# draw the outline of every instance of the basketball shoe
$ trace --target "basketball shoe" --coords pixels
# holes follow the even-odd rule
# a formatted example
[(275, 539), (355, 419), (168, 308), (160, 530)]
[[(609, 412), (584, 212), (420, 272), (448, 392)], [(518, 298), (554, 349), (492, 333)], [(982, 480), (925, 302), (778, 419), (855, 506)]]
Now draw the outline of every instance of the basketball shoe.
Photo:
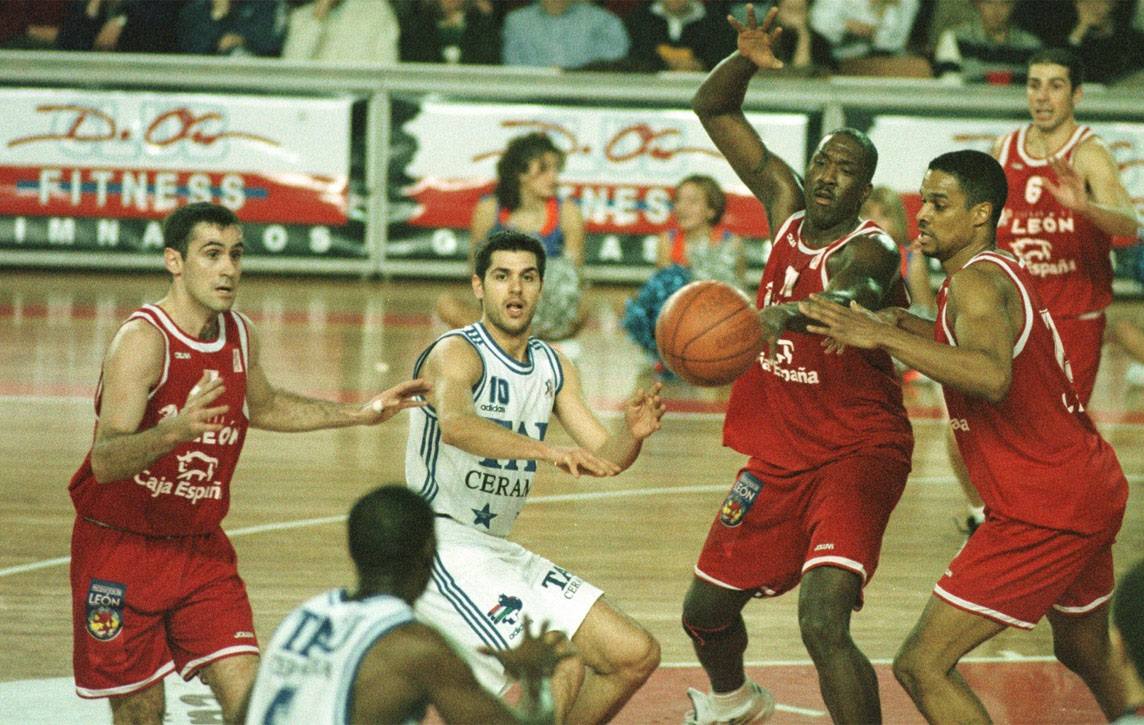
[(694, 708), (684, 718), (684, 725), (745, 725), (766, 720), (775, 712), (776, 704), (771, 692), (748, 679), (747, 685), (750, 690), (750, 697), (746, 702), (729, 713), (718, 711), (710, 696), (693, 688), (689, 688), (687, 694)]

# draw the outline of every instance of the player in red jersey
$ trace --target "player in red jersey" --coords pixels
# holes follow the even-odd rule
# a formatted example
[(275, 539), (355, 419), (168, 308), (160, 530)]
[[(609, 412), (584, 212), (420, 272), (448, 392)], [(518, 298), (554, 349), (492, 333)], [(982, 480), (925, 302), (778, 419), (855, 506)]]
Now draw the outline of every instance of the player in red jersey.
[(117, 332), (107, 352), (95, 398), (96, 422), (92, 447), (68, 487), (77, 513), (72, 539), (73, 655), (77, 694), (87, 698), (109, 698), (114, 722), (162, 722), (165, 708), (163, 678), (175, 669), (187, 680), (200, 673), (219, 700), (226, 721), (233, 721), (258, 668), (258, 650), (248, 598), (236, 567), (234, 550), (219, 525), (229, 506), (229, 486), (249, 426), (286, 432), (380, 423), (416, 403), (413, 397), (429, 390), (423, 380), (410, 381), (389, 389), (364, 404), (342, 404), (303, 397), (274, 388), (265, 377), (255, 333), (248, 319), (233, 310), (243, 255), (242, 230), (232, 211), (213, 204), (195, 202), (176, 211), (164, 221), (164, 262), (173, 279), (164, 299), (135, 311)]
[[(997, 139), (991, 152), (1004, 168), (1009, 190), (997, 231), (997, 245), (1023, 260), (1054, 320), (1072, 365), (1073, 379), (1083, 405), (1089, 404), (1099, 366), (1105, 326), (1105, 309), (1112, 301), (1111, 243), (1114, 236), (1136, 237), (1138, 222), (1133, 204), (1119, 177), (1119, 168), (1107, 145), (1088, 126), (1077, 124), (1074, 109), (1083, 97), (1083, 68), (1079, 58), (1067, 48), (1042, 49), (1030, 59), (1026, 92), (1031, 123)], [(971, 505), (971, 519), (982, 503), (962, 473), (958, 474)], [(954, 459), (954, 472), (964, 472), (964, 466)]]
[(879, 722), (880, 706), (874, 669), (849, 635), (850, 614), (861, 606), (863, 588), (876, 570), (884, 529), (909, 474), (913, 437), (903, 406), (900, 383), (887, 353), (854, 350), (842, 356), (825, 356), (820, 339), (806, 333), (797, 302), (822, 291), (838, 302), (861, 301), (864, 305), (909, 304), (900, 275), (900, 255), (893, 240), (871, 222), (859, 220), (859, 210), (869, 194), (878, 153), (863, 132), (843, 128), (827, 135), (811, 156), (804, 185), (788, 164), (770, 153), (740, 109), (749, 82), (759, 68), (781, 68), (773, 54), (775, 9), (770, 11), (760, 27), (751, 8), (745, 26), (731, 19), (738, 33), (738, 50), (711, 72), (698, 91), (692, 105), (713, 141), (765, 208), (774, 230), (774, 245), (760, 284), (757, 303), (770, 350), (733, 385), (724, 428), (724, 443), (749, 457), (711, 526), (684, 604), (683, 625), (711, 682), (711, 693), (689, 692), (693, 707), (687, 722), (744, 722), (767, 716), (774, 707), (773, 697), (745, 677), (742, 660), (748, 637), (741, 611), (756, 596), (778, 596), (800, 584), (799, 623), (803, 639), (817, 668), (823, 697), (835, 721)]
[(1115, 454), (1088, 417), (1071, 382), (1068, 357), (1028, 269), (1015, 256), (995, 250), (995, 228), (1005, 202), (1007, 185), (1000, 165), (986, 153), (959, 150), (933, 159), (922, 183), (917, 247), (942, 263), (948, 277), (939, 290), (937, 324), (895, 308), (872, 314), (853, 302), (849, 310), (817, 298), (802, 304), (801, 312), (821, 321), (807, 328), (832, 337), (834, 347), (880, 349), (943, 384), (952, 426), (973, 482), (986, 502), (986, 519), (946, 569), (920, 619), (894, 660), (895, 674), (929, 722), (989, 722), (989, 715), (955, 668), (961, 657), (1008, 626), (1030, 630), (1043, 615), (1051, 622), (1056, 657), (1086, 682), (1109, 720), (1121, 712), (1123, 693), (1109, 656), (1108, 602), (1114, 586), (1111, 548), (1122, 521), (1127, 498), (1127, 482)]

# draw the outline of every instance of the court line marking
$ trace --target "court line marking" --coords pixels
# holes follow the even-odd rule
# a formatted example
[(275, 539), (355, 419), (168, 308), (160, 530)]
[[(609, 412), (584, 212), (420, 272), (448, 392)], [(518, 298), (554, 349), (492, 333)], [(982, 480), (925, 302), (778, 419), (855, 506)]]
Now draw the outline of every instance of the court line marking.
[[(701, 485), (628, 489), (609, 491), (583, 492), (530, 497), (528, 504), (561, 503), (649, 495), (707, 493), (728, 491), (728, 484), (706, 484)], [(262, 524), (225, 531), (230, 539), (254, 534), (344, 522), (348, 514)], [(67, 556), (26, 563), (0, 569), (0, 578), (70, 563), (71, 557)], [(956, 481), (952, 476), (928, 476), (924, 477), (911, 477), (908, 484), (919, 485), (952, 484)], [(1144, 475), (1126, 476), (1130, 485), (1144, 484)]]

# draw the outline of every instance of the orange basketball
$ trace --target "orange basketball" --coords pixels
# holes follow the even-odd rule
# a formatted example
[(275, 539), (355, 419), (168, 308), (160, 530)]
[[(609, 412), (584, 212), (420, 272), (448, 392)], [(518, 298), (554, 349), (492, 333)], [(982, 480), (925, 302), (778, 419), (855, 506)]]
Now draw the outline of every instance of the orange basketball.
[(702, 386), (721, 386), (736, 380), (757, 359), (764, 346), (763, 335), (755, 307), (743, 292), (727, 284), (712, 279), (688, 283), (669, 297), (662, 308), (656, 323), (655, 338), (660, 355), (669, 369), (688, 382)]

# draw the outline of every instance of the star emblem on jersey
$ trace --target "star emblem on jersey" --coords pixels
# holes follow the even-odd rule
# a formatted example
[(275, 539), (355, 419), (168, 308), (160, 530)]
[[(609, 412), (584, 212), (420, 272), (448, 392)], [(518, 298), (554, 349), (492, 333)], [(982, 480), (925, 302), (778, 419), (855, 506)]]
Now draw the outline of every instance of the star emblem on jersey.
[(482, 509), (471, 509), (475, 517), (472, 525), (483, 525), (486, 529), (491, 529), (491, 520), (497, 516), (498, 514), (491, 512), (489, 504), (487, 502)]

